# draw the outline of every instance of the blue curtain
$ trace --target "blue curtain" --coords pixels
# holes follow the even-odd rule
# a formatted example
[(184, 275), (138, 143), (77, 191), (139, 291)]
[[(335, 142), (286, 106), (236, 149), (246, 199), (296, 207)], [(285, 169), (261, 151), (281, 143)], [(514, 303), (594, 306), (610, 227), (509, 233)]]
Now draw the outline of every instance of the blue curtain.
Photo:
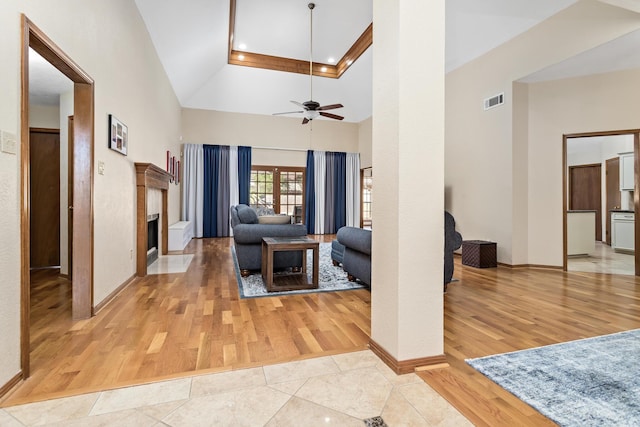
[(342, 227), (346, 225), (346, 153), (342, 152), (336, 152), (334, 155), (334, 181), (333, 179), (334, 186), (333, 190), (334, 200), (334, 210), (335, 216), (334, 225), (335, 227), (334, 232), (336, 232)]
[(239, 146), (238, 149), (238, 171), (239, 193), (239, 203), (249, 205), (250, 203), (250, 187), (251, 165), (251, 147)]
[(217, 172), (218, 178), (217, 210), (216, 219), (216, 237), (222, 237), (229, 236), (229, 225), (230, 189), (229, 164), (229, 158), (230, 146), (220, 146)]
[(220, 160), (220, 147), (216, 145), (203, 145), (204, 163), (204, 193), (203, 208), (204, 212), (203, 219), (203, 237), (217, 237), (217, 214), (218, 192), (218, 172)]
[(308, 150), (307, 155), (306, 173), (305, 182), (305, 222), (308, 234), (315, 234), (315, 194), (314, 171), (314, 156), (312, 150)]
[(324, 233), (328, 234), (335, 233), (335, 208), (334, 204), (335, 200), (335, 184), (334, 180), (336, 175), (335, 170), (336, 163), (335, 160), (335, 153), (331, 152), (325, 152), (326, 165), (325, 186), (324, 226)]

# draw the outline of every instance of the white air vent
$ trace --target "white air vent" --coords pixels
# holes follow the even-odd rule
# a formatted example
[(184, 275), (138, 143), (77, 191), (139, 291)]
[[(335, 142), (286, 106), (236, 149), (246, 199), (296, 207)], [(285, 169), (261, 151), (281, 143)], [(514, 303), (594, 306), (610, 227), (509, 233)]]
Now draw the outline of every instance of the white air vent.
[(502, 93), (489, 98), (488, 98), (484, 100), (484, 110), (487, 110), (503, 104), (504, 102), (504, 93)]

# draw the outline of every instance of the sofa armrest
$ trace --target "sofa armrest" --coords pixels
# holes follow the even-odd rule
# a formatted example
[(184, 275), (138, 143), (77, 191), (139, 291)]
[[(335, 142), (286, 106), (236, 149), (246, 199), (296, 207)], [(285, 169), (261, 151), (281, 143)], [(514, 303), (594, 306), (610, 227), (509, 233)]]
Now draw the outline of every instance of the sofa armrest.
[(308, 235), (305, 225), (295, 224), (237, 224), (233, 229), (234, 239), (236, 243), (243, 244), (254, 244), (261, 243), (263, 237), (299, 237)]
[(372, 231), (354, 227), (341, 227), (337, 233), (337, 238), (338, 242), (346, 247), (350, 248), (368, 255), (371, 255), (371, 232)]

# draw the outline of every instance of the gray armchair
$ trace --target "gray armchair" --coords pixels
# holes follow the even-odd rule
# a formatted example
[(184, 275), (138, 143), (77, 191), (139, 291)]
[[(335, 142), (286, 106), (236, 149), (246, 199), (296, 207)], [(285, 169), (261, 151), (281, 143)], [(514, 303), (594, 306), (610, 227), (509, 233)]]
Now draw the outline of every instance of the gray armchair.
[(453, 217), (449, 212), (445, 211), (445, 219), (444, 264), (444, 290), (446, 293), (447, 284), (451, 282), (454, 269), (453, 252), (462, 246), (462, 237), (460, 233), (455, 230), (455, 221)]
[[(334, 265), (342, 264), (343, 268), (347, 273), (350, 280), (358, 279), (371, 286), (371, 231), (352, 227), (341, 227), (337, 233), (337, 241), (332, 242), (332, 253), (331, 255)], [(453, 217), (449, 212), (445, 211), (444, 226), (444, 289), (446, 292), (447, 284), (451, 282), (454, 269), (453, 252), (461, 246), (462, 242), (462, 237), (460, 233), (455, 230), (455, 221)]]
[[(261, 270), (262, 242), (262, 237), (299, 237), (307, 235), (306, 226), (297, 224), (259, 224), (257, 213), (254, 209), (243, 204), (230, 207), (231, 225), (233, 230), (234, 244), (241, 275), (246, 278), (252, 270)], [(302, 267), (302, 252), (275, 252), (274, 257), (274, 269), (283, 269), (292, 268), (297, 270)]]

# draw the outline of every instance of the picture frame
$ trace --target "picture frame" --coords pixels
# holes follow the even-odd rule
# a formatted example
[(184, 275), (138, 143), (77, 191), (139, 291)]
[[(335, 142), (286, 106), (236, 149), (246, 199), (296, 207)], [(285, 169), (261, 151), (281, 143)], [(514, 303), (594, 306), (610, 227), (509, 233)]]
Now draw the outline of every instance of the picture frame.
[(109, 113), (109, 148), (120, 153), (121, 154), (126, 156), (128, 152), (128, 127), (124, 123), (119, 120), (113, 115)]

